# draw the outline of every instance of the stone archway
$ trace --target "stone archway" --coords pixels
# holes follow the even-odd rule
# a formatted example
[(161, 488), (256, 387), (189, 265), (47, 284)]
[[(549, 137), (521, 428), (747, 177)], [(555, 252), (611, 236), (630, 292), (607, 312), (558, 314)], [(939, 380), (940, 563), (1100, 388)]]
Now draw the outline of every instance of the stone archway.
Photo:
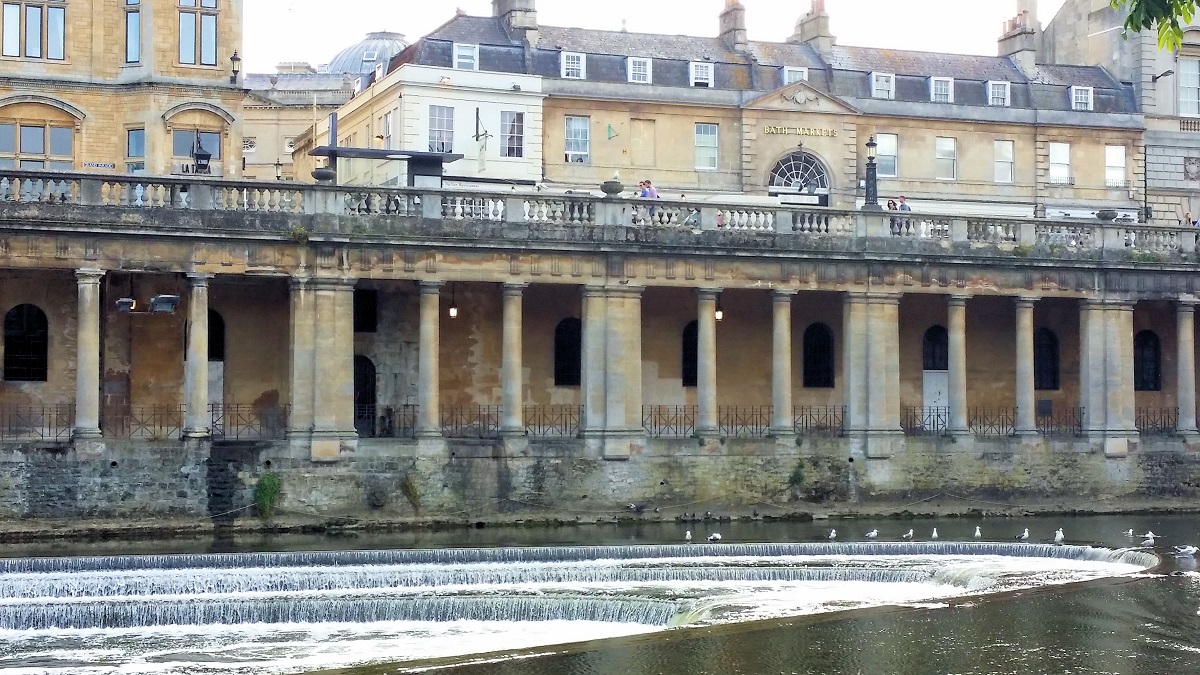
[(796, 151), (788, 154), (779, 160), (771, 171), (768, 178), (768, 188), (773, 191), (790, 192), (822, 191), (827, 193), (832, 187), (829, 171), (823, 162), (813, 154), (806, 151)]

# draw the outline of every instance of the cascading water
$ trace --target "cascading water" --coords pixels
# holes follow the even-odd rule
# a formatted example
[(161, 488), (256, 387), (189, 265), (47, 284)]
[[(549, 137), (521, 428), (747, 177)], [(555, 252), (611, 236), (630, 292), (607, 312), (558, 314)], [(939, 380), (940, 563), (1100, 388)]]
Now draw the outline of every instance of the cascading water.
[[(445, 656), (437, 649), (483, 651), (657, 630), (686, 623), (717, 623), (876, 605), (925, 603), (958, 595), (1117, 575), (1154, 566), (1158, 558), (1146, 552), (1075, 546), (961, 542), (873, 542), (447, 549), (0, 559), (0, 670), (19, 661), (28, 644), (71, 643), (127, 645), (144, 637), (147, 645), (196, 658), (195, 637), (203, 634), (206, 645), (230, 635), (230, 645), (245, 643), (247, 631), (269, 636), (352, 627), (344, 641), (376, 635), (383, 644), (404, 644), (404, 658)], [(210, 661), (189, 662), (181, 672), (227, 672), (242, 659), (225, 654)], [(460, 637), (429, 651), (417, 646), (448, 630)], [(327, 666), (361, 662), (363, 650), (349, 649)], [(278, 637), (264, 637), (244, 645), (247, 650)], [(249, 672), (272, 672), (257, 662)], [(73, 663), (59, 672), (84, 672)], [(375, 650), (380, 658), (401, 658)], [(169, 640), (154, 632), (171, 630)], [(533, 621), (544, 630), (530, 631)]]

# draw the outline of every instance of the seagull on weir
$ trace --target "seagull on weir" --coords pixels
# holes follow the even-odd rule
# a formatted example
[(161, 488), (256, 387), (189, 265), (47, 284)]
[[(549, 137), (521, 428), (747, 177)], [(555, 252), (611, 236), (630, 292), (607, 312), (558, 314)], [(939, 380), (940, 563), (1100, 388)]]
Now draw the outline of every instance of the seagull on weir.
[(1156, 535), (1152, 532), (1148, 532), (1147, 534), (1143, 535), (1144, 539), (1141, 543), (1142, 546), (1153, 546), (1155, 543), (1155, 539), (1160, 535)]
[(939, 537), (936, 526), (932, 531), (931, 538), (933, 540), (937, 540)]
[(1149, 529), (1145, 534), (1141, 535), (1143, 538), (1152, 540), (1161, 536), (1154, 533)]
[(906, 541), (910, 541), (913, 539), (914, 535), (914, 531), (911, 529), (901, 537)]
[(878, 536), (878, 529), (873, 529), (865, 534), (866, 539), (875, 540)]
[(684, 538), (686, 543), (692, 543), (692, 534), (690, 530), (686, 530), (685, 533)]
[(1193, 557), (1198, 552), (1200, 552), (1200, 548), (1192, 545), (1176, 545), (1174, 548), (1176, 557)]
[(1124, 534), (1126, 536), (1131, 538), (1135, 536), (1134, 531), (1131, 527), (1130, 529), (1126, 530)]
[(1054, 543), (1060, 545), (1064, 543), (1065, 537), (1063, 529), (1061, 527), (1057, 529), (1054, 538)]
[(1025, 528), (1022, 533), (1015, 538), (1020, 541), (1025, 542), (1029, 539), (1030, 533), (1028, 528)]
[(707, 537), (708, 541), (713, 543), (721, 541), (722, 537), (721, 537), (720, 533), (714, 532)]
[(827, 537), (830, 540), (835, 540), (837, 536), (837, 532), (836, 529), (831, 529)]
[(974, 538), (978, 540), (979, 539), (981, 539), (982, 535), (980, 526), (976, 526), (974, 533)]

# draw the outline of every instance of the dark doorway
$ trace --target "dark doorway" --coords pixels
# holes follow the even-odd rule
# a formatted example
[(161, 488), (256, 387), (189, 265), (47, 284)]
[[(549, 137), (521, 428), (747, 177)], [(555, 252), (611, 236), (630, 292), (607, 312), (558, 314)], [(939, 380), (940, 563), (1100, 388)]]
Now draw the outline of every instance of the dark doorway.
[(362, 355), (354, 355), (354, 422), (356, 431), (360, 437), (376, 437), (376, 418), (377, 390), (376, 369), (371, 359)]

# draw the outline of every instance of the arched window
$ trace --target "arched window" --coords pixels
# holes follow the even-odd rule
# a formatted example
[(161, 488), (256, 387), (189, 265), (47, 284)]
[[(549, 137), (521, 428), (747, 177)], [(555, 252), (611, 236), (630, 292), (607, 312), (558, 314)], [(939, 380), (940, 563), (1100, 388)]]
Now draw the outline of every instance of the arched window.
[(923, 370), (948, 370), (948, 334), (946, 328), (941, 326), (932, 326), (924, 333), (922, 354), (923, 362)]
[(1056, 335), (1052, 330), (1045, 328), (1038, 328), (1034, 334), (1034, 372), (1035, 390), (1058, 390), (1060, 386), (1059, 345)]
[(681, 373), (682, 387), (697, 387), (698, 373), (698, 322), (694, 319), (683, 328), (681, 340)]
[(47, 381), (48, 362), (48, 321), (44, 311), (32, 304), (22, 304), (14, 307), (5, 315), (4, 328), (4, 338), (3, 376), (5, 381), (43, 382)]
[(834, 388), (834, 374), (835, 366), (833, 333), (829, 327), (822, 323), (814, 323), (805, 330), (803, 337), (803, 386), (807, 388)]
[(778, 188), (792, 188), (804, 191), (828, 190), (830, 187), (829, 174), (822, 162), (810, 153), (801, 151), (790, 153), (778, 162), (773, 168), (768, 180), (769, 187)]
[(582, 358), (582, 325), (580, 319), (573, 317), (569, 317), (560, 321), (555, 329), (554, 338), (554, 386), (579, 386), (581, 382)]
[(225, 323), (221, 315), (211, 308), (208, 312), (208, 330), (209, 334), (208, 343), (208, 361), (225, 361), (225, 342), (226, 332)]
[(1152, 331), (1144, 330), (1136, 334), (1134, 341), (1134, 382), (1136, 391), (1161, 391), (1161, 346), (1159, 337)]

